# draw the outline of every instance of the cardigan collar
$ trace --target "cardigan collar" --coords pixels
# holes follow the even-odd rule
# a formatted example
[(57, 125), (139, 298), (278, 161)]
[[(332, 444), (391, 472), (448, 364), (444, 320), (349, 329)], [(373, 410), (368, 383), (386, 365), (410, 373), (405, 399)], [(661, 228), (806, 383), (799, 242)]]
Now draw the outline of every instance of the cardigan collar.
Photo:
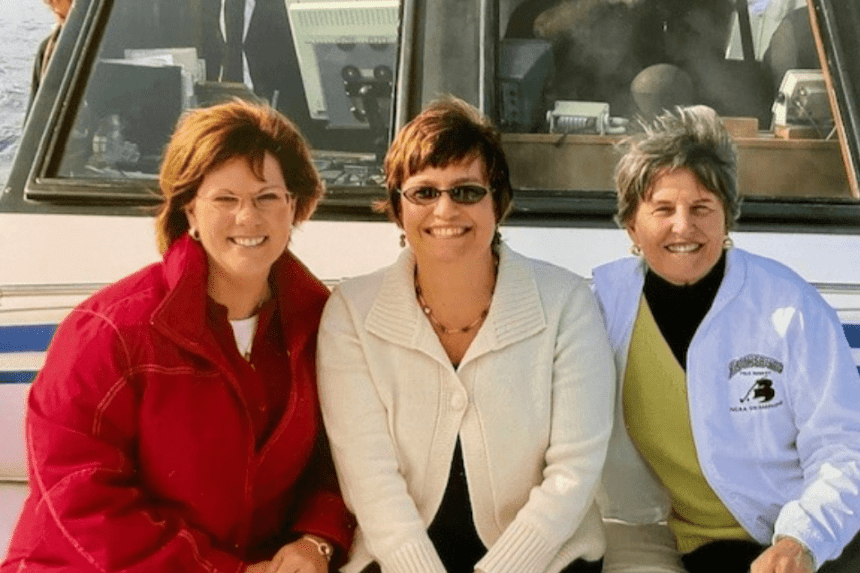
[[(461, 366), (483, 354), (497, 350), (533, 335), (546, 327), (546, 319), (534, 275), (525, 258), (511, 250), (504, 243), (500, 246), (498, 275), (489, 313), (460, 364)], [(365, 326), (368, 331), (394, 344), (421, 351), (446, 364), (450, 362), (436, 334), (417, 301), (415, 296), (414, 279), (415, 256), (407, 247), (395, 263), (384, 271), (381, 287), (365, 320)]]

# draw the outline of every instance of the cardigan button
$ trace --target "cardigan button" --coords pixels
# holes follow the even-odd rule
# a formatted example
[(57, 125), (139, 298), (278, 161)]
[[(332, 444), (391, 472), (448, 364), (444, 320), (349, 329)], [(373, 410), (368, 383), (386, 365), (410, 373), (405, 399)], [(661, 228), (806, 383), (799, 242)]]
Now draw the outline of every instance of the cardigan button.
[(461, 393), (456, 393), (452, 395), (450, 402), (451, 406), (454, 410), (460, 411), (464, 409), (466, 405), (466, 397)]

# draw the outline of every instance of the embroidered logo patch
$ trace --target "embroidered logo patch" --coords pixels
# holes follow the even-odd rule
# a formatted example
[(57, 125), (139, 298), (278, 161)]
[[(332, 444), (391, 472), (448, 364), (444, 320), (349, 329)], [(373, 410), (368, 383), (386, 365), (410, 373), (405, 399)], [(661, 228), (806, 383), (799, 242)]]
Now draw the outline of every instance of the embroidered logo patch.
[(784, 366), (780, 361), (767, 356), (756, 354), (749, 354), (740, 358), (730, 361), (728, 376), (733, 394), (736, 398), (728, 408), (733, 412), (745, 412), (762, 410), (779, 407), (784, 403), (777, 391), (781, 386), (781, 382)]

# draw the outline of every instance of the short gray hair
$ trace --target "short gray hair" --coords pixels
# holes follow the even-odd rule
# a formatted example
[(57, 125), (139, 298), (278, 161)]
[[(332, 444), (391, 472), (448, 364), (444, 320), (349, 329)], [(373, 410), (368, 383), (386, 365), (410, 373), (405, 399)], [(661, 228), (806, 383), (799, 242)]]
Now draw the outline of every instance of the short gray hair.
[(737, 150), (732, 138), (719, 116), (710, 107), (699, 105), (686, 107), (677, 106), (674, 111), (667, 111), (650, 122), (641, 122), (643, 132), (631, 136), (623, 140), (620, 145), (624, 153), (617, 165), (615, 175), (617, 194), (617, 212), (614, 220), (621, 226), (626, 226), (635, 214), (641, 201), (647, 200), (656, 178), (668, 171), (681, 168), (689, 169), (704, 187), (717, 196), (724, 207), (727, 231), (731, 229), (740, 213), (740, 202), (737, 179)]

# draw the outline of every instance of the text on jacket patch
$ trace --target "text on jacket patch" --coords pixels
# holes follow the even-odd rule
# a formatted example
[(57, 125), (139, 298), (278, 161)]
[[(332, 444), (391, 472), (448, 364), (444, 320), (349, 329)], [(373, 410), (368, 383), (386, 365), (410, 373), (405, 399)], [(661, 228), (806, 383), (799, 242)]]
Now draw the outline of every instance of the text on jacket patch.
[(745, 412), (771, 409), (783, 405), (783, 401), (778, 394), (782, 387), (782, 375), (784, 367), (781, 362), (773, 358), (758, 354), (749, 354), (729, 362), (729, 380), (733, 398), (729, 408), (731, 412)]

